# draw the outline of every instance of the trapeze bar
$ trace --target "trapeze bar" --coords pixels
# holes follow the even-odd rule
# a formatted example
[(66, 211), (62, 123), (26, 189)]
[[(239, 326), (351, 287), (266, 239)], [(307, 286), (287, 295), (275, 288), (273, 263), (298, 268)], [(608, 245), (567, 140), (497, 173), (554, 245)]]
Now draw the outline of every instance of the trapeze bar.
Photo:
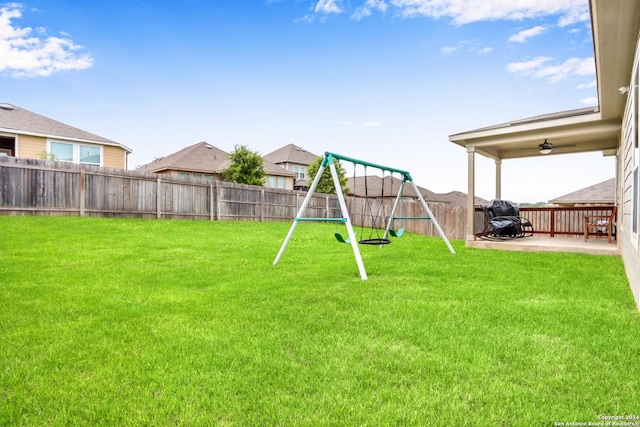
[(409, 172), (403, 170), (392, 168), (361, 160), (350, 157), (345, 156), (338, 154), (329, 152), (325, 152), (325, 161), (329, 161), (330, 158), (347, 161), (352, 163), (359, 164), (364, 166), (376, 168), (385, 171), (398, 173), (404, 176), (404, 181), (413, 181)]
[(317, 218), (301, 217), (297, 217), (296, 216), (295, 221), (318, 221), (337, 222), (347, 223), (347, 218)]
[(391, 219), (396, 220), (429, 220), (432, 218), (428, 216), (396, 216)]

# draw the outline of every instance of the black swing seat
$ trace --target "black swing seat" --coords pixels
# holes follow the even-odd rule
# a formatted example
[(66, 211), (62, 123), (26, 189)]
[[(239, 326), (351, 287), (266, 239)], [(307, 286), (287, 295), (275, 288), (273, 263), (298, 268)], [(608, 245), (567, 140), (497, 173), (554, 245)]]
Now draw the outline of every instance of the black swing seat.
[(381, 245), (390, 244), (391, 240), (383, 238), (371, 238), (369, 239), (363, 239), (359, 241), (360, 244), (369, 245)]
[(534, 233), (533, 226), (528, 219), (519, 215), (519, 208), (511, 202), (504, 200), (494, 200), (491, 206), (481, 206), (486, 218), (485, 225), (483, 231), (475, 235), (481, 239), (496, 240), (503, 240), (520, 238), (533, 236)]

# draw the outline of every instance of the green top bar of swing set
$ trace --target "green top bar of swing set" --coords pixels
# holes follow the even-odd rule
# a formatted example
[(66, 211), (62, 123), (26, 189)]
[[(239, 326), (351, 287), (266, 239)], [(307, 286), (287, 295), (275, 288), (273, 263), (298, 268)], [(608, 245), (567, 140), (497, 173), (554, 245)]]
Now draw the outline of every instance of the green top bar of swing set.
[(297, 217), (296, 216), (295, 221), (320, 221), (337, 222), (347, 223), (347, 218), (319, 218), (301, 217)]
[(326, 166), (333, 163), (334, 159), (343, 160), (353, 163), (358, 164), (369, 167), (377, 168), (382, 170), (401, 174), (404, 178), (404, 181), (413, 181), (413, 180), (409, 172), (407, 171), (380, 165), (373, 163), (349, 157), (334, 153), (329, 152), (325, 152), (323, 161), (322, 166)]

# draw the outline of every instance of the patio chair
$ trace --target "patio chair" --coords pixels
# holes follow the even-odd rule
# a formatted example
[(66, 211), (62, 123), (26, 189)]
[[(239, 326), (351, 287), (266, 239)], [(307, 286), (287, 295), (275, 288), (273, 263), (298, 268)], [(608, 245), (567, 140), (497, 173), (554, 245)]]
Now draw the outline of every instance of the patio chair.
[(595, 229), (595, 234), (599, 236), (606, 234), (608, 238), (608, 243), (612, 243), (612, 237), (614, 234), (615, 219), (617, 210), (617, 206), (614, 206), (610, 215), (590, 215), (584, 217), (584, 241), (589, 240), (589, 232), (591, 229)]
[(476, 235), (482, 239), (499, 240), (513, 239), (532, 236), (534, 232), (532, 224), (527, 218), (520, 216), (518, 207), (509, 201), (503, 200), (494, 200), (491, 206), (481, 206), (486, 218), (485, 226), (482, 232)]

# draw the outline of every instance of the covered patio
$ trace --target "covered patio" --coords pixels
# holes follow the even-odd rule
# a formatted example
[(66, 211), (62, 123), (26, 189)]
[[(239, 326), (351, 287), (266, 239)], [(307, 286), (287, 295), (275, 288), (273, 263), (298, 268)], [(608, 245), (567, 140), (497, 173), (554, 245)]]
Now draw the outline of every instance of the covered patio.
[(565, 252), (582, 253), (596, 255), (621, 256), (620, 249), (616, 241), (610, 244), (606, 238), (589, 239), (587, 242), (580, 238), (564, 237), (552, 237), (539, 235), (535, 236), (510, 240), (498, 241), (492, 241), (479, 239), (472, 241), (467, 241), (467, 247), (482, 249), (504, 250), (526, 252)]
[[(555, 231), (553, 227), (534, 227), (536, 234), (532, 237), (522, 238), (506, 241), (490, 241), (479, 239), (476, 234), (483, 228), (484, 217), (478, 207), (474, 205), (476, 172), (475, 168), (476, 154), (492, 159), (495, 164), (495, 199), (502, 199), (502, 163), (511, 159), (562, 154), (574, 154), (600, 151), (606, 156), (616, 156), (621, 126), (620, 120), (603, 118), (598, 107), (585, 108), (544, 115), (488, 127), (449, 136), (450, 141), (462, 146), (466, 149), (468, 156), (468, 193), (466, 246), (476, 248), (533, 251), (565, 251), (612, 255), (620, 255), (617, 239), (610, 243), (605, 239), (590, 239), (586, 241), (582, 238), (582, 218), (587, 212), (577, 212), (566, 229)], [(545, 207), (541, 209), (553, 218), (557, 215), (567, 215), (566, 208)], [(538, 215), (537, 208), (527, 208), (522, 216), (533, 216)], [(620, 202), (616, 194), (616, 204)]]

